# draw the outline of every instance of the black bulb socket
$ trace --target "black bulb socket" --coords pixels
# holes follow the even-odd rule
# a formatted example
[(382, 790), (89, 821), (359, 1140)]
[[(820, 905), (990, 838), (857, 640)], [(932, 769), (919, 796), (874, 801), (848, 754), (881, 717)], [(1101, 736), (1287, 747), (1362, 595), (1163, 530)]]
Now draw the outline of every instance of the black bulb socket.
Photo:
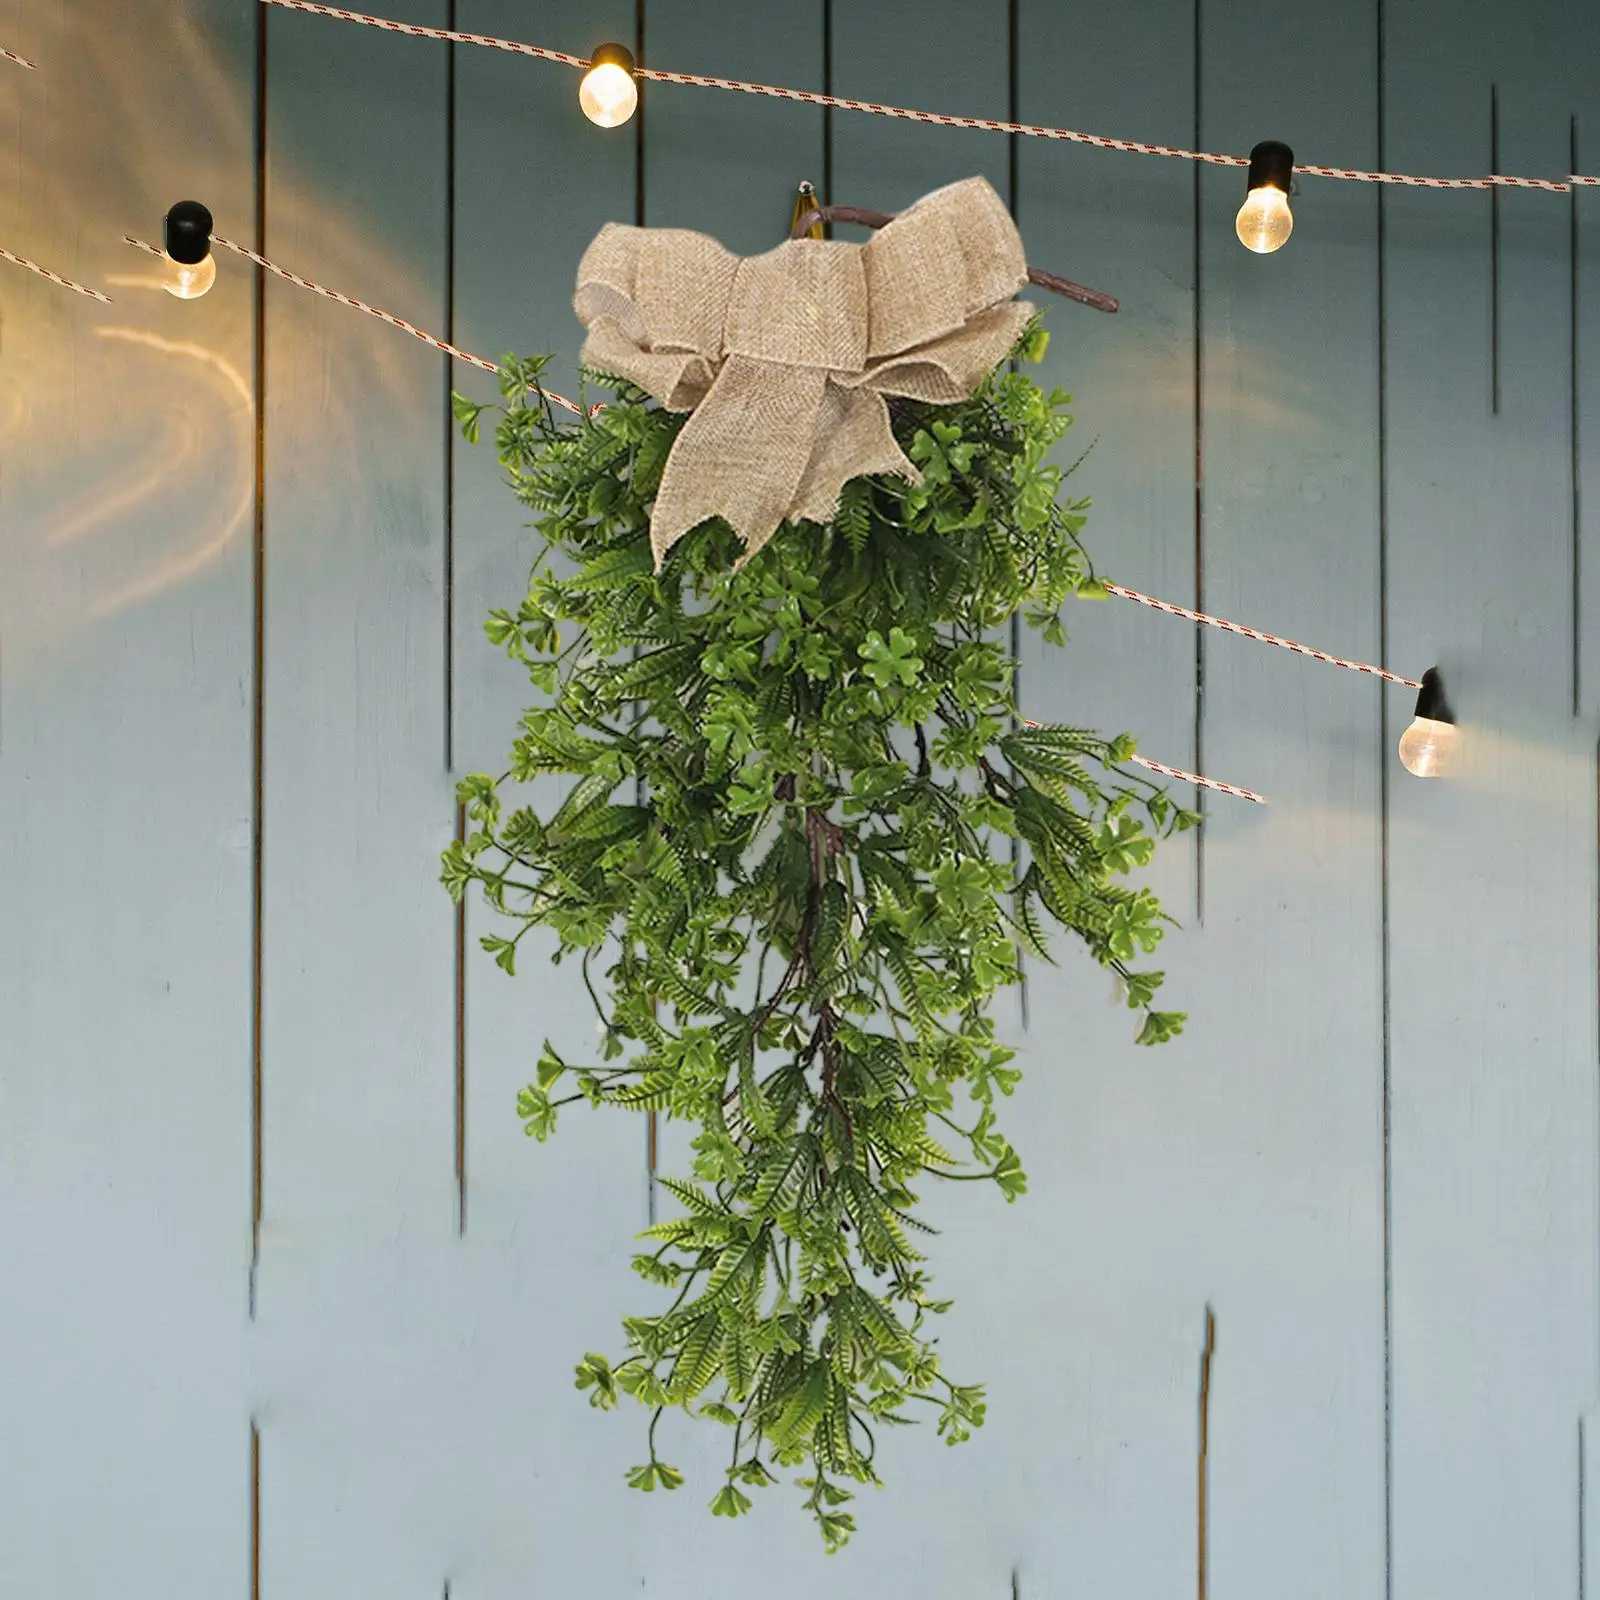
[(166, 253), (172, 261), (185, 265), (195, 265), (205, 260), (211, 253), (213, 218), (208, 208), (197, 201), (181, 201), (170, 209), (164, 220), (164, 245)]
[(590, 63), (590, 70), (608, 64), (620, 66), (632, 79), (636, 71), (636, 63), (632, 52), (622, 45), (612, 42), (600, 44), (593, 53)]
[(1289, 146), (1279, 141), (1269, 140), (1256, 144), (1251, 151), (1248, 169), (1247, 190), (1252, 191), (1264, 187), (1276, 188), (1286, 194), (1290, 192), (1294, 167), (1294, 152)]
[(1414, 713), (1416, 717), (1452, 725), (1456, 724), (1456, 718), (1448, 702), (1441, 674), (1436, 667), (1430, 667), (1423, 675)]

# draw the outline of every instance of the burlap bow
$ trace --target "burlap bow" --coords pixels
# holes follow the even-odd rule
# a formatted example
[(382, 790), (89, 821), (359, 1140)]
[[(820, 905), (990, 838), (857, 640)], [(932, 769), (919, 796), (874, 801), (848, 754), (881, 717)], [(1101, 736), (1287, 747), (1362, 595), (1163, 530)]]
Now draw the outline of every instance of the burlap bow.
[(1028, 277), (1021, 241), (1005, 206), (986, 180), (974, 177), (925, 196), (863, 245), (798, 239), (759, 256), (740, 258), (700, 232), (607, 224), (581, 261), (574, 309), (589, 331), (581, 356), (586, 366), (633, 381), (670, 410), (695, 412), (673, 444), (655, 500), (651, 532), (657, 567), (678, 538), (711, 516), (725, 517), (753, 556), (785, 519), (830, 520), (845, 481), (867, 473), (890, 473), (918, 483), (921, 476), (892, 436), (885, 394), (947, 404), (967, 398), (1010, 349), (1033, 308), (1011, 299)]

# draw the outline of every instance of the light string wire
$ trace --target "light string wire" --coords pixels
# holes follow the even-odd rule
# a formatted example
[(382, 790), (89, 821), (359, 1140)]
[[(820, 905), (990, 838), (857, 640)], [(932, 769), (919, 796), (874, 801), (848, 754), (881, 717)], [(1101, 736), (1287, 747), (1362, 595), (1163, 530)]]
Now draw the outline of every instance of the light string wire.
[(1421, 689), (1421, 683), (1379, 667), (1334, 655), (1292, 640), (1168, 602), (1110, 582), (1102, 584), (1109, 593), (1161, 612), (1291, 651), (1324, 663), (1370, 676), (1405, 687)]
[(1264, 806), (1269, 803), (1267, 797), (1248, 789), (1172, 767), (1135, 754), (1128, 758), (1134, 763), (1160, 775)]
[[(247, 247), (220, 235), (212, 235), (213, 244), (228, 249), (283, 280), (330, 300), (373, 317), (408, 334), (438, 351), (487, 372), (498, 374), (501, 370), (496, 364), (440, 339), (400, 317), (354, 297), (318, 284), (282, 267)], [(561, 395), (540, 386), (529, 385), (553, 403), (579, 416), (586, 415), (583, 407)], [(152, 256), (164, 258), (164, 251), (131, 235), (123, 235), (123, 242)], [(586, 412), (591, 417), (604, 407), (597, 403)]]
[[(110, 298), (101, 292), (58, 274), (25, 256), (0, 248), (0, 259), (27, 270), (56, 285), (104, 304), (111, 304)], [(29, 71), (38, 71), (37, 63), (0, 45), (0, 58)]]
[[(1130, 762), (1162, 776), (1261, 805), (1269, 804), (1268, 797), (1246, 788), (1210, 778), (1133, 754), (1127, 758)], [(1061, 731), (1058, 725), (1024, 718), (1021, 725), (1026, 729), (1046, 732)]]
[(111, 298), (102, 292), (65, 277), (26, 257), (0, 247), (0, 259), (22, 268), (58, 286), (103, 304), (112, 304)]
[[(633, 73), (638, 78), (687, 86), (713, 88), (935, 125), (1068, 142), (1091, 147), (1238, 168), (1250, 165), (1245, 157), (1109, 137), (1061, 127), (935, 113), (846, 97), (713, 76), (637, 66)], [(447, 42), (474, 44), (580, 69), (590, 66), (587, 58), (539, 46), (494, 37), (410, 24), (309, 0), (259, 0), (263, 4), (414, 37)], [(1295, 174), (1338, 180), (1446, 190), (1492, 190), (1504, 187), (1565, 194), (1578, 187), (1600, 187), (1600, 176), (1569, 174), (1563, 181), (1496, 173), (1474, 178), (1450, 178), (1296, 163)]]
[[(413, 336), (434, 349), (486, 371), (499, 373), (497, 365), (443, 341), (393, 314), (355, 298), (305, 279), (241, 244), (220, 235), (213, 235), (213, 243), (232, 251), (282, 279), (331, 300), (374, 317)], [(1172, 767), (1135, 754), (1128, 760), (1159, 775), (1259, 804), (1268, 804), (1265, 797), (1250, 790)], [(164, 251), (131, 235), (123, 235), (123, 242), (153, 257), (164, 258)], [(539, 390), (554, 403), (580, 416), (585, 415), (583, 407), (549, 390)], [(1216, 623), (1231, 630), (1278, 643), (1288, 643), (1233, 624)], [(1299, 645), (1289, 647), (1342, 665), (1354, 665)], [(1028, 721), (1026, 727), (1046, 730), (1049, 725)], [(591, 417), (604, 408), (598, 402), (586, 413)], [(1161, 609), (1176, 609), (1140, 596)], [(1107, 585), (1111, 592), (1133, 594)]]
[[(1108, 581), (1103, 585), (1108, 593), (1158, 611), (1284, 649), (1341, 668), (1411, 688), (1421, 688), (1421, 683), (1375, 666), (1345, 658), (1269, 633), (1162, 600)], [(251, 249), (221, 235), (213, 235), (214, 244), (226, 248), (285, 281), (377, 319), (404, 332), (440, 352), (487, 372), (499, 374), (499, 366), (456, 346), (379, 307), (311, 281), (275, 263)], [(1265, 804), (1264, 798), (1250, 791), (1135, 756), (1131, 759), (1159, 774)], [(108, 298), (1, 249), (0, 257), (19, 262), (55, 282), (102, 300)], [(593, 417), (604, 408), (603, 402), (585, 408), (553, 391), (536, 386), (552, 403), (576, 415)], [(123, 235), (124, 244), (164, 260), (164, 251), (131, 235)], [(265, 0), (269, 3), (288, 3), (284, 0)]]
[[(1345, 658), (1269, 633), (1159, 599), (1108, 581), (1103, 585), (1108, 593), (1158, 611), (1284, 649), (1341, 668), (1411, 688), (1421, 688), (1421, 683), (1375, 666)], [(440, 352), (485, 371), (498, 374), (499, 366), (445, 341), (386, 310), (304, 278), (225, 236), (213, 235), (213, 243), (235, 253), (285, 281), (377, 319), (404, 332)], [(1131, 759), (1162, 775), (1261, 803), (1266, 800), (1250, 791), (1135, 756)], [(604, 408), (603, 401), (585, 408), (552, 390), (539, 389), (552, 403), (576, 415), (593, 417)], [(164, 259), (164, 251), (131, 235), (123, 235), (123, 242), (151, 256)], [(23, 263), (53, 280), (102, 299), (96, 292), (71, 283), (31, 263)]]
[[(637, 75), (651, 80), (755, 94), (933, 124), (1059, 140), (1096, 147), (1237, 167), (1249, 165), (1245, 158), (1113, 138), (1032, 124), (951, 116), (819, 93), (661, 69), (637, 68)], [(577, 68), (588, 67), (589, 59), (542, 47), (481, 35), (424, 27), (303, 0), (259, 0), (266, 4), (416, 37), (485, 46)], [(215, 242), (281, 279), (393, 326), (444, 354), (493, 374), (501, 370), (496, 364), (457, 347), (380, 308), (306, 279), (225, 236), (213, 235)], [(1339, 657), (1288, 639), (1167, 602), (1109, 582), (1106, 592), (1156, 610), (1282, 648), (1332, 665), (1418, 689), (1421, 683), (1374, 666)], [(1446, 179), (1303, 164), (1297, 172), (1336, 179), (1451, 189), (1490, 189), (1500, 186), (1566, 193), (1576, 186), (1600, 186), (1600, 178), (1572, 174), (1566, 182), (1493, 174), (1483, 179)], [(1129, 760), (1160, 775), (1259, 804), (1269, 803), (1256, 792), (1134, 755)], [(29, 271), (54, 284), (104, 304), (113, 303), (106, 294), (65, 277), (32, 260), (0, 247), (0, 259)], [(557, 393), (539, 388), (552, 403), (582, 417), (585, 408)], [(27, 70), (37, 70), (36, 63), (0, 45), (0, 57)], [(165, 258), (162, 249), (126, 234), (123, 242), (154, 257)], [(1029, 720), (1024, 726), (1037, 729), (1049, 726)], [(598, 404), (588, 409), (591, 417), (604, 407)]]

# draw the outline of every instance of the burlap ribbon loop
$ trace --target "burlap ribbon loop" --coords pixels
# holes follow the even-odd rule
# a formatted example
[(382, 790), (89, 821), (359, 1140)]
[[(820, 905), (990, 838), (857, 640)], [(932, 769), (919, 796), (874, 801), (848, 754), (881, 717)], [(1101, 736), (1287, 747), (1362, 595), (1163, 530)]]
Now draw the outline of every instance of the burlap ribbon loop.
[(1011, 348), (1033, 308), (1012, 298), (1028, 279), (1022, 244), (1008, 212), (986, 179), (972, 178), (925, 196), (864, 244), (797, 239), (756, 257), (740, 258), (702, 233), (607, 224), (581, 261), (574, 309), (589, 331), (581, 356), (586, 366), (633, 381), (670, 410), (694, 413), (673, 444), (655, 500), (651, 533), (657, 567), (676, 540), (711, 516), (725, 517), (753, 556), (784, 520), (830, 520), (846, 480), (867, 473), (890, 473), (918, 483), (921, 476), (893, 438), (885, 395), (949, 404), (968, 397)]

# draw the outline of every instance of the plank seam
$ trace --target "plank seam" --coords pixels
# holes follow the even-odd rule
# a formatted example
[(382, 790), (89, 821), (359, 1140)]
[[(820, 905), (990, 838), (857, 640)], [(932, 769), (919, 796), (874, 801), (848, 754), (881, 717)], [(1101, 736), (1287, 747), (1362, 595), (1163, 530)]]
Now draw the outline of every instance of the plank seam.
[[(1500, 342), (1501, 305), (1501, 225), (1500, 192), (1498, 188), (1490, 188), (1490, 360), (1491, 414), (1498, 416), (1501, 408)], [(1490, 170), (1499, 171), (1499, 113), (1497, 84), (1490, 83)]]
[[(1194, 608), (1197, 612), (1205, 609), (1204, 564), (1204, 341), (1202, 271), (1202, 175), (1199, 163), (1192, 171), (1192, 297), (1194, 485), (1193, 520), (1193, 574)], [(1204, 707), (1206, 644), (1204, 628), (1195, 626), (1193, 679), (1194, 687), (1193, 734), (1194, 766), (1197, 771), (1205, 770)], [(1194, 142), (1198, 147), (1202, 130), (1203, 17), (1201, 0), (1193, 0), (1192, 129)], [(1205, 790), (1197, 787), (1194, 807), (1202, 822), (1195, 830), (1195, 906), (1197, 927), (1204, 928), (1205, 896), (1205, 820), (1207, 809)]]
[[(267, 286), (265, 269), (255, 267), (254, 306), (255, 511), (252, 538), (252, 778), (251, 879), (251, 1170), (252, 1208), (248, 1303), (250, 1321), (256, 1320), (264, 1199), (264, 843), (266, 527), (265, 517), (266, 433)], [(254, 231), (258, 253), (265, 254), (267, 225), (267, 177), (269, 13), (261, 6), (256, 31), (254, 159), (255, 199)]]
[[(1378, 726), (1380, 926), (1380, 1039), (1381, 1209), (1383, 1383), (1383, 1531), (1385, 1600), (1393, 1600), (1393, 1380), (1392, 1165), (1392, 987), (1390, 841), (1389, 721), (1387, 696), (1380, 695)], [(1376, 219), (1378, 588), (1379, 661), (1386, 665), (1389, 657), (1388, 582), (1388, 464), (1386, 231), (1387, 219), (1386, 192), (1379, 189)], [(1381, 167), (1386, 159), (1386, 0), (1376, 0), (1376, 159)]]
[[(1582, 716), (1582, 521), (1581, 441), (1580, 306), (1580, 226), (1577, 188), (1569, 195), (1569, 338), (1570, 360), (1569, 429), (1571, 537), (1572, 716)], [(1569, 155), (1575, 166), (1578, 153), (1577, 116), (1573, 114), (1569, 121)]]
[[(452, 361), (447, 356), (443, 362), (445, 446), (444, 457), (444, 753), (446, 774), (454, 771), (455, 485), (456, 435), (453, 419)], [(454, 1157), (458, 1237), (464, 1237), (467, 1226), (467, 1182), (466, 903), (464, 895), (453, 908), (454, 1052)], [(447, 343), (454, 344), (456, 336), (456, 267), (457, 47), (453, 41), (446, 46), (445, 230), (444, 313)], [(465, 839), (465, 808), (457, 803), (456, 839)], [(453, 32), (458, 19), (458, 0), (448, 0), (448, 23)]]
[[(1020, 41), (1019, 0), (1007, 0), (1007, 117), (1015, 123), (1020, 118)], [(1023, 682), (1021, 618), (1013, 613), (1009, 626), (1009, 649), (1013, 662), (1013, 701), (1021, 714)], [(1007, 144), (1008, 205), (1014, 221), (1020, 218), (1020, 146), (1017, 136), (1011, 135)], [(1019, 1020), (1022, 1032), (1028, 1033), (1030, 1018), (1029, 967), (1019, 946), (1017, 951)], [(1013, 836), (1009, 843), (1013, 875), (1020, 875), (1022, 847), (1020, 838)], [(824, 108), (824, 120), (831, 116), (831, 108)], [(831, 8), (831, 0), (824, 0), (824, 5)]]
[(261, 1491), (261, 1435), (256, 1419), (252, 1418), (250, 1424), (250, 1513), (249, 1552), (250, 1572), (249, 1576), (251, 1600), (261, 1600), (262, 1542)]
[[(822, 197), (824, 205), (834, 203), (833, 181), (833, 106), (829, 104), (822, 107), (823, 134)], [(833, 0), (822, 0), (822, 77), (824, 94), (831, 97), (833, 93)], [(831, 229), (825, 229), (824, 237), (831, 236)]]
[(1199, 1402), (1199, 1434), (1197, 1460), (1197, 1505), (1196, 1526), (1197, 1548), (1197, 1600), (1207, 1600), (1208, 1586), (1209, 1524), (1209, 1419), (1216, 1322), (1212, 1306), (1208, 1301), (1205, 1308), (1204, 1336), (1200, 1367)]
[[(444, 679), (444, 763), (447, 774), (454, 770), (454, 673), (455, 569), (454, 490), (455, 432), (452, 401), (453, 391), (451, 360), (447, 357), (443, 363), (444, 397), (443, 609), (444, 613), (443, 667)], [(452, 42), (446, 44), (445, 126), (443, 319), (445, 342), (455, 345), (456, 203), (457, 45)], [(447, 21), (452, 32), (458, 19), (457, 0), (448, 0)]]

